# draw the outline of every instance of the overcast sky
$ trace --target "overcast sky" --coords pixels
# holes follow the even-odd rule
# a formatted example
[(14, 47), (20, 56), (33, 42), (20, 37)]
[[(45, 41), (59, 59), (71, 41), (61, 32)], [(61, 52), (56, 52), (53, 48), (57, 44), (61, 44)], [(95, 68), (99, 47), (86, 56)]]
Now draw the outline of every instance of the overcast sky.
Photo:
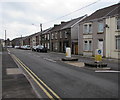
[[(99, 9), (102, 8), (115, 4), (119, 2), (119, 0), (0, 0), (0, 38), (5, 38), (4, 34), (6, 29), (7, 33), (7, 38), (13, 39), (17, 37), (23, 36), (27, 36), (39, 31), (40, 31), (40, 27), (39, 26), (41, 22), (43, 26), (43, 30), (54, 26), (54, 24), (58, 24), (62, 21), (66, 21), (82, 16), (86, 14), (90, 15), (90, 14)], [(83, 9), (80, 8), (82, 8), (90, 4), (93, 3), (92, 5), (87, 7)], [(69, 14), (68, 16), (62, 17), (63, 16), (67, 14)], [(82, 10), (78, 10), (78, 9), (80, 9)], [(71, 12), (73, 12), (75, 13), (71, 13)], [(76, 12), (74, 12), (75, 10)], [(76, 11), (77, 10), (79, 11)], [(61, 17), (63, 18), (60, 18)]]

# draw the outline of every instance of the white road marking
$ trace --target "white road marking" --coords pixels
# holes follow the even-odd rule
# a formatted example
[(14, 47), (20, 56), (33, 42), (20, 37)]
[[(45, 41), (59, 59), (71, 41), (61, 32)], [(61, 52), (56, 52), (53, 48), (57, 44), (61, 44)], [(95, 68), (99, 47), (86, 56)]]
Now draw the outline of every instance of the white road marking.
[(10, 54), (10, 52), (7, 48), (8, 54)]
[(99, 73), (101, 72), (104, 73), (102, 72), (107, 73), (116, 73), (120, 72), (120, 71), (110, 70), (97, 70), (94, 72), (99, 72)]
[(53, 62), (57, 62), (53, 60), (48, 58), (43, 58), (43, 59)]

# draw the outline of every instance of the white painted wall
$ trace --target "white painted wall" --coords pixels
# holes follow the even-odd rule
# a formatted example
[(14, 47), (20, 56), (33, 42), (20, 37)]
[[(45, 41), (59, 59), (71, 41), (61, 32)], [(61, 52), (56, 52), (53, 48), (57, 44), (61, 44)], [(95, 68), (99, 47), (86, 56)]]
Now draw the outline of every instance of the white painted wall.
[(116, 37), (119, 33), (120, 35), (120, 30), (118, 33), (117, 28), (116, 24), (117, 25), (116, 21), (116, 17), (111, 17), (110, 19), (110, 17), (106, 19), (106, 23), (109, 27), (110, 28), (106, 28), (106, 40), (105, 38), (106, 42), (106, 57), (111, 58), (118, 58), (118, 53), (120, 53), (117, 49), (116, 51), (115, 43), (116, 45), (115, 35)]

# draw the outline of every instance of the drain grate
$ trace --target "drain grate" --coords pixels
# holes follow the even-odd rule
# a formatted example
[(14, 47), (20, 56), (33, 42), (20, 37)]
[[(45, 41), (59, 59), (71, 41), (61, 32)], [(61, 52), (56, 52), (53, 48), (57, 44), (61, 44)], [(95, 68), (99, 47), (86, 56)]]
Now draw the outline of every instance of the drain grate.
[(7, 75), (20, 74), (22, 74), (22, 70), (21, 72), (19, 68), (8, 68), (6, 69)]

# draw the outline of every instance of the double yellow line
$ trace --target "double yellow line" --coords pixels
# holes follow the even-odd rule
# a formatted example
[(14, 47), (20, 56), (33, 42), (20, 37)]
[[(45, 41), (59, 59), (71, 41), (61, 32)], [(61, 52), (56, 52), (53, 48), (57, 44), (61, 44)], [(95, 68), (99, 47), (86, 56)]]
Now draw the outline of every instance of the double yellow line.
[[(15, 55), (11, 54), (12, 58), (26, 71), (37, 84), (44, 92), (48, 97), (49, 98), (52, 100), (57, 100), (55, 99), (59, 100), (62, 100), (56, 93), (43, 82), (40, 78), (27, 67), (20, 59), (18, 59)], [(54, 97), (53, 98), (53, 96), (54, 96)]]

